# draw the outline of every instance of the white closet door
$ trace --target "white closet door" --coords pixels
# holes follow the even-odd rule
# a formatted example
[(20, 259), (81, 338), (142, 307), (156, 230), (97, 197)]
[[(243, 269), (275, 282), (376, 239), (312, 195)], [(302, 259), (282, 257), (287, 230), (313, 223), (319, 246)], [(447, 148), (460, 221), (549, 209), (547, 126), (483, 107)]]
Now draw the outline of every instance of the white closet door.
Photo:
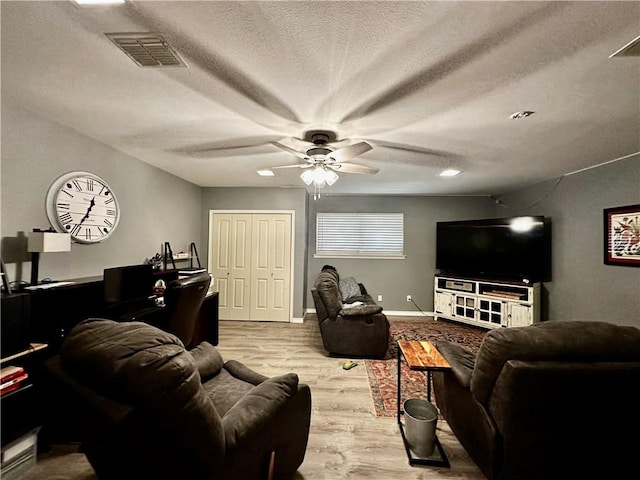
[(219, 318), (223, 320), (249, 320), (251, 313), (251, 305), (250, 301), (251, 289), (250, 277), (251, 273), (251, 237), (252, 215), (248, 214), (214, 214), (213, 267), (212, 271), (219, 294)]
[(291, 321), (291, 241), (292, 215), (285, 213), (214, 213), (210, 252), (211, 273), (214, 277), (214, 287), (219, 293), (219, 320)]
[(290, 318), (291, 228), (291, 216), (287, 214), (257, 214), (253, 216), (252, 233), (252, 272), (251, 319), (256, 320), (289, 322)]

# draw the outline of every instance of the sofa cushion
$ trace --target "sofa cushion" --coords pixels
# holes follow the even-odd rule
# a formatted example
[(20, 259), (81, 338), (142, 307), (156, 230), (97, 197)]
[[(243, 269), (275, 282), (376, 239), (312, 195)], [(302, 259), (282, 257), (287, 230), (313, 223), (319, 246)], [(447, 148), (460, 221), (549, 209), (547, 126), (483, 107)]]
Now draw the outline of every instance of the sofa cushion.
[(361, 294), (360, 286), (354, 277), (346, 277), (339, 280), (339, 287), (342, 297), (342, 301), (346, 301), (352, 297), (360, 296)]

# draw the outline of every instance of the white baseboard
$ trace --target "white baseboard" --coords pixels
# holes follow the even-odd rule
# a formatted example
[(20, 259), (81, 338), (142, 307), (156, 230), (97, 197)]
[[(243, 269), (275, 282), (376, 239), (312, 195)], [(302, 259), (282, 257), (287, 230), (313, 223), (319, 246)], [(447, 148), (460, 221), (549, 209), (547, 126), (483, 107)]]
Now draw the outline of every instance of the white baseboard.
[(388, 316), (419, 317), (431, 317), (435, 316), (435, 312), (422, 312), (413, 310), (411, 311), (391, 311), (383, 310), (383, 313)]
[(290, 323), (293, 323), (300, 324), (304, 323), (304, 318), (298, 317), (293, 317)]
[[(436, 312), (422, 312), (413, 310), (409, 311), (391, 311), (383, 310), (382, 314), (383, 313), (388, 316), (397, 316), (414, 317), (412, 316), (419, 317), (434, 317)], [(311, 314), (315, 314), (316, 312), (315, 308), (308, 308), (304, 313)], [(297, 323), (296, 321), (291, 323)]]

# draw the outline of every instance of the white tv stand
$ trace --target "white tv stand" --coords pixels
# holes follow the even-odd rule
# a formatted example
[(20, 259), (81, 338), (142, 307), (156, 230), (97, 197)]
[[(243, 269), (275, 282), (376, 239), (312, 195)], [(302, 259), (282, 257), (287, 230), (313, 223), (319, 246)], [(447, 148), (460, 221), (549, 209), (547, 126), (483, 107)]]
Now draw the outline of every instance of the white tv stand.
[(436, 319), (441, 318), (458, 321), (477, 326), (488, 328), (526, 326), (540, 321), (540, 283), (530, 283), (511, 281), (487, 280), (476, 278), (437, 274), (434, 280), (434, 310)]

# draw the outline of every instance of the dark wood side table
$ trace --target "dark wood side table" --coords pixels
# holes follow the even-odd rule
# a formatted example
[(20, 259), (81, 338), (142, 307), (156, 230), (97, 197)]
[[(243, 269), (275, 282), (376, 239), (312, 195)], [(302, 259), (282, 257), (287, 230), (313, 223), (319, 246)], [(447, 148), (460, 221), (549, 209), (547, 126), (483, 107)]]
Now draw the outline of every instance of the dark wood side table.
[(412, 341), (400, 340), (397, 344), (397, 420), (410, 465), (450, 467), (450, 464), (445, 452), (437, 436), (435, 438), (435, 442), (439, 456), (432, 458), (416, 458), (411, 451), (405, 433), (405, 427), (402, 421), (402, 416), (404, 413), (401, 408), (401, 362), (403, 357), (411, 370), (426, 371), (427, 375), (427, 399), (431, 402), (431, 377), (433, 371), (451, 370), (451, 366), (441, 355), (430, 341)]

